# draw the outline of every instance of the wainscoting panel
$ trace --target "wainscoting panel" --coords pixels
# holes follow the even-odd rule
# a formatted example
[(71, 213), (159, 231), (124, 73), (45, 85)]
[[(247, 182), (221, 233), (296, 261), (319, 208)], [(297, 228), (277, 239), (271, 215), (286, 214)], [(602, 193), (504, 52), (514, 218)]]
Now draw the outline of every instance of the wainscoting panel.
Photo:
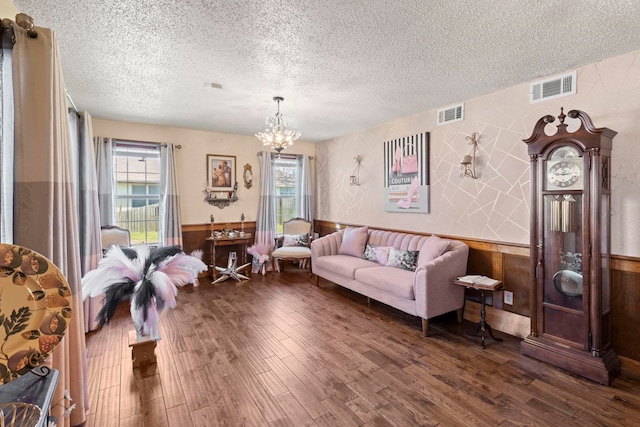
[(640, 336), (639, 332), (640, 318), (640, 274), (635, 272), (629, 272), (617, 270), (613, 270), (612, 275), (612, 304), (611, 311), (612, 333), (612, 340), (613, 346), (619, 354), (635, 360), (640, 361)]

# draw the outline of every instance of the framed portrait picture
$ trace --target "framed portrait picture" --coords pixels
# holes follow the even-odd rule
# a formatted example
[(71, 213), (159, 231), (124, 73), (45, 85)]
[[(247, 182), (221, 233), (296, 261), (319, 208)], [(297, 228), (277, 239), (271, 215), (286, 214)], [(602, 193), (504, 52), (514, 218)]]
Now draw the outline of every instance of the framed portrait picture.
[(231, 156), (212, 154), (207, 154), (207, 175), (208, 191), (233, 191), (234, 185), (236, 181), (236, 173), (237, 165), (235, 156)]

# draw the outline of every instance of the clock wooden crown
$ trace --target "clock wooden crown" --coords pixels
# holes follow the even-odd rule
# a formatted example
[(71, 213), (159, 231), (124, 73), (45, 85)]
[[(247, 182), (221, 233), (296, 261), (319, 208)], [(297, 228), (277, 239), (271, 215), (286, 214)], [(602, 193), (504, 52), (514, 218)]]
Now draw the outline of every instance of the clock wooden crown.
[[(547, 115), (538, 120), (530, 137), (524, 140), (528, 147), (528, 155), (538, 155), (551, 143), (560, 140), (570, 141), (579, 145), (584, 151), (596, 148), (611, 150), (611, 141), (617, 134), (617, 132), (608, 128), (596, 128), (591, 119), (586, 113), (580, 110), (570, 110), (566, 116), (561, 106), (561, 113), (557, 116), (559, 123), (557, 126), (557, 133), (550, 135), (546, 134), (545, 128), (548, 124), (552, 124), (556, 118), (552, 115)], [(574, 132), (568, 132), (565, 117), (575, 118), (579, 119), (581, 123), (579, 128)]]

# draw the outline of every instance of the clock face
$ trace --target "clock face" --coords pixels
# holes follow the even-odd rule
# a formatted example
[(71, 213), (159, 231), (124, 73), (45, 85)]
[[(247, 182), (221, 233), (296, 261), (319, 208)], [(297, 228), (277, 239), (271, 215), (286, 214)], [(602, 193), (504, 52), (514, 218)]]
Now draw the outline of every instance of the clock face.
[(548, 180), (550, 185), (562, 188), (571, 186), (578, 182), (581, 176), (581, 169), (579, 165), (575, 163), (566, 161), (561, 161), (550, 166), (548, 172)]
[(583, 181), (583, 160), (578, 151), (575, 147), (567, 146), (561, 146), (553, 151), (546, 163), (546, 184), (547, 190), (578, 190), (582, 189)]

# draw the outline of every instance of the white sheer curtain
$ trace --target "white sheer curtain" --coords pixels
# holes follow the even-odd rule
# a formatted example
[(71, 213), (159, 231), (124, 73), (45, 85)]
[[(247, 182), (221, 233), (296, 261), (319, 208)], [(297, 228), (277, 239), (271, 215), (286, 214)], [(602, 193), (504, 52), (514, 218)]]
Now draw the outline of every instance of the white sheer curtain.
[(160, 233), (160, 241), (162, 246), (175, 245), (182, 246), (182, 236), (181, 223), (180, 204), (175, 157), (177, 148), (172, 144), (163, 144), (161, 147), (161, 191), (159, 227)]
[[(79, 114), (74, 111), (70, 111), (70, 126), (72, 145), (74, 153), (74, 169), (77, 175), (77, 193), (79, 222), (81, 267), (82, 276), (96, 268), (102, 257), (100, 227), (100, 216), (98, 200), (96, 168), (96, 161), (90, 113), (84, 112)], [(87, 298), (84, 302), (84, 323), (85, 333), (98, 328), (97, 315), (103, 304), (101, 298)]]
[(314, 221), (313, 206), (313, 194), (311, 166), (311, 160), (309, 156), (305, 155), (297, 155), (299, 173), (297, 174), (296, 197), (296, 215), (312, 222)]
[(114, 204), (113, 200), (115, 184), (115, 180), (113, 172), (113, 152), (114, 142), (112, 138), (104, 137), (95, 137), (94, 140), (96, 173), (100, 222), (100, 226), (109, 225), (116, 225), (114, 214)]
[[(260, 192), (258, 210), (256, 222), (256, 234), (254, 240), (256, 244), (262, 244), (269, 248), (269, 253), (272, 251), (276, 234), (276, 192), (273, 157), (270, 152), (263, 151), (258, 154), (259, 158), (260, 172)], [(257, 273), (259, 268), (255, 262), (252, 268), (252, 272)], [(267, 266), (271, 267), (270, 262)]]
[(0, 149), (0, 242), (9, 243), (13, 242), (13, 192), (14, 180), (13, 174), (14, 166), (14, 113), (12, 67), (12, 49), (2, 48), (0, 59), (1, 85), (1, 111), (0, 138), (1, 138)]
[(14, 24), (15, 42), (13, 49), (14, 130), (15, 138), (13, 243), (39, 252), (48, 258), (59, 268), (66, 278), (72, 295), (72, 309), (67, 332), (48, 360), (52, 367), (60, 371), (60, 378), (52, 402), (62, 401), (64, 391), (68, 390), (77, 407), (67, 417), (63, 417), (63, 408), (59, 406), (52, 407), (52, 413), (59, 421), (59, 425), (80, 425), (86, 421), (85, 411), (88, 404), (88, 379), (83, 368), (86, 364), (81, 287), (81, 275), (78, 220), (72, 151), (63, 79), (56, 39), (51, 29), (36, 27), (37, 38), (29, 37), (26, 31)]

